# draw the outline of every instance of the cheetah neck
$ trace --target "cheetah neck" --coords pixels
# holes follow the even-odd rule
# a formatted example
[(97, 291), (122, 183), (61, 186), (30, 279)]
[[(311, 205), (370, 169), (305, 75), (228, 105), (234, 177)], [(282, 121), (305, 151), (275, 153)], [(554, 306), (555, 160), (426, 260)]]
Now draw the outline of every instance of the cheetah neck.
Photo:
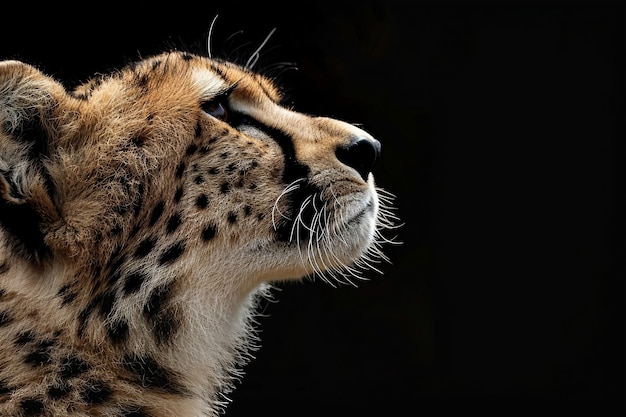
[[(80, 394), (90, 386), (105, 387), (97, 393), (106, 393), (106, 407), (116, 404), (118, 414), (102, 411), (104, 416), (119, 415), (120, 410), (140, 410), (146, 416), (154, 417), (189, 416), (218, 416), (229, 403), (226, 395), (233, 389), (243, 367), (250, 359), (257, 340), (253, 326), (253, 319), (259, 300), (269, 296), (269, 286), (265, 284), (257, 286), (215, 285), (223, 280), (223, 273), (207, 270), (163, 275), (146, 281), (134, 292), (124, 295), (124, 288), (129, 288), (135, 272), (123, 267), (119, 278), (110, 279), (112, 269), (100, 269), (109, 281), (106, 286), (90, 288), (77, 281), (85, 273), (56, 262), (44, 273), (14, 267), (10, 270), (20, 276), (5, 277), (7, 283), (29, 282), (32, 287), (22, 291), (17, 286), (5, 285), (5, 297), (15, 303), (29, 306), (20, 320), (24, 325), (6, 340), (14, 340), (27, 329), (36, 336), (26, 347), (36, 346), (37, 341), (54, 341), (56, 354), (46, 358), (46, 363), (31, 371), (41, 373), (41, 378), (63, 370), (69, 356), (85, 366), (68, 376), (73, 392), (56, 401), (56, 405), (81, 409), (98, 409), (101, 398), (86, 400)], [(43, 328), (36, 316), (48, 316), (47, 325)], [(232, 275), (230, 279), (243, 281), (243, 277)], [(122, 289), (113, 296), (111, 288)]]
[[(255, 349), (257, 340), (253, 320), (259, 301), (269, 296), (269, 285), (265, 284), (257, 286), (219, 285), (224, 280), (224, 272), (209, 269), (176, 274), (176, 278), (162, 277), (161, 281), (153, 280), (138, 297), (140, 301), (135, 305), (143, 307), (125, 313), (137, 330), (135, 335), (129, 334), (126, 344), (128, 352), (138, 352), (136, 356), (152, 358), (171, 380), (163, 382), (166, 391), (170, 391), (172, 400), (169, 405), (176, 411), (172, 415), (180, 416), (183, 405), (190, 416), (219, 415), (229, 402), (227, 396), (241, 376), (242, 368), (251, 358), (250, 352)], [(145, 388), (146, 408), (154, 401), (153, 394), (161, 389)], [(244, 282), (247, 277), (239, 277), (231, 271), (230, 280)], [(160, 417), (156, 409), (150, 416)], [(125, 314), (120, 311), (112, 314)]]

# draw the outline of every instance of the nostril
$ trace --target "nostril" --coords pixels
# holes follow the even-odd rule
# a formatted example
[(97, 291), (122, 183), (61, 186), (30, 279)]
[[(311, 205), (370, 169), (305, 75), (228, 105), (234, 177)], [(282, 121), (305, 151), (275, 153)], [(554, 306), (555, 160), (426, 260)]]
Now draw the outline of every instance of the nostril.
[(355, 169), (366, 182), (369, 174), (372, 170), (380, 154), (381, 148), (380, 142), (374, 139), (362, 138), (356, 138), (348, 144), (337, 148), (335, 154), (339, 161)]

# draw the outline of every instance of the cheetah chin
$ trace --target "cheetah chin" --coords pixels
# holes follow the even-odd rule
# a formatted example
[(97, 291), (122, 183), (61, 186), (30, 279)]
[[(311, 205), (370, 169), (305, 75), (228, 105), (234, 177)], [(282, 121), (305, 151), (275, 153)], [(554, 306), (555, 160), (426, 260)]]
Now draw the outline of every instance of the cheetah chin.
[(257, 343), (253, 324), (257, 304), (278, 281), (317, 277), (333, 285), (351, 283), (382, 260), (383, 230), (396, 227), (391, 195), (375, 186), (372, 169), (380, 154), (381, 144), (362, 129), (338, 120), (299, 113), (288, 107), (276, 82), (242, 65), (174, 50), (142, 60), (107, 75), (98, 75), (71, 91), (33, 66), (13, 60), (0, 63), (0, 416), (96, 416), (123, 417), (214, 416), (224, 411), (229, 394)]

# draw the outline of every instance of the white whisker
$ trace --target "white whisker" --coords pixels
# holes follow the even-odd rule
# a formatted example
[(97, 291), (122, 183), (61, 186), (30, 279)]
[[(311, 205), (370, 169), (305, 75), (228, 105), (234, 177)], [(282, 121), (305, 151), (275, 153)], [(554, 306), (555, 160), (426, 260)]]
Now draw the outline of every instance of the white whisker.
[(209, 58), (212, 58), (212, 54), (211, 45), (212, 37), (214, 26), (218, 17), (217, 13), (210, 24), (209, 31), (207, 37), (207, 53)]
[(261, 44), (253, 53), (248, 60), (245, 65), (245, 67), (249, 69), (253, 67), (257, 62), (260, 56), (260, 52), (261, 50), (269, 40), (272, 35), (276, 30), (276, 28), (273, 28)]
[(382, 244), (399, 244), (397, 236), (389, 237), (383, 232), (397, 229), (402, 226), (394, 211), (393, 202), (395, 197), (392, 193), (376, 187), (378, 199), (378, 211), (376, 216), (373, 240), (358, 258), (346, 263), (343, 253), (352, 251), (353, 221), (344, 207), (346, 200), (337, 194), (331, 184), (326, 191), (328, 196), (325, 200), (322, 194), (314, 192), (304, 197), (295, 213), (293, 208), (284, 214), (279, 207), (284, 196), (301, 187), (306, 178), (301, 178), (288, 184), (277, 198), (272, 209), (272, 224), (275, 230), (286, 225), (278, 225), (279, 217), (290, 222), (289, 241), (296, 244), (300, 260), (307, 271), (313, 271), (306, 277), (317, 278), (334, 287), (341, 285), (357, 286), (357, 281), (368, 281), (363, 272), (370, 270), (383, 275), (380, 263), (392, 263), (382, 250)]
[(273, 228), (276, 230), (278, 228), (275, 217), (275, 212), (277, 212), (281, 217), (286, 219), (290, 221), (293, 219), (283, 214), (278, 207), (279, 202), (283, 196), (292, 191), (300, 187), (299, 182), (304, 181), (304, 178), (301, 178), (294, 181), (285, 187), (285, 188), (277, 198), (274, 203), (271, 214)]

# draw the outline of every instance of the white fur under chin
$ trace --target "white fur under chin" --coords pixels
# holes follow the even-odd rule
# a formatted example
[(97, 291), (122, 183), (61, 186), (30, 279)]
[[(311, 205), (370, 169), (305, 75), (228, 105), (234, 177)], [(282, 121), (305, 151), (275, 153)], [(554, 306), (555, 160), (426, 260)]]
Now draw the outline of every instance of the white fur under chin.
[(185, 378), (185, 384), (197, 397), (205, 399), (213, 414), (218, 415), (229, 402), (227, 394), (233, 390), (243, 374), (243, 368), (253, 357), (253, 352), (258, 349), (259, 340), (256, 333), (256, 318), (259, 301), (271, 298), (270, 284), (261, 284), (247, 294), (228, 293), (219, 291), (210, 293), (191, 290), (185, 297), (188, 301), (185, 306), (186, 321), (177, 338), (174, 346), (163, 359)]

